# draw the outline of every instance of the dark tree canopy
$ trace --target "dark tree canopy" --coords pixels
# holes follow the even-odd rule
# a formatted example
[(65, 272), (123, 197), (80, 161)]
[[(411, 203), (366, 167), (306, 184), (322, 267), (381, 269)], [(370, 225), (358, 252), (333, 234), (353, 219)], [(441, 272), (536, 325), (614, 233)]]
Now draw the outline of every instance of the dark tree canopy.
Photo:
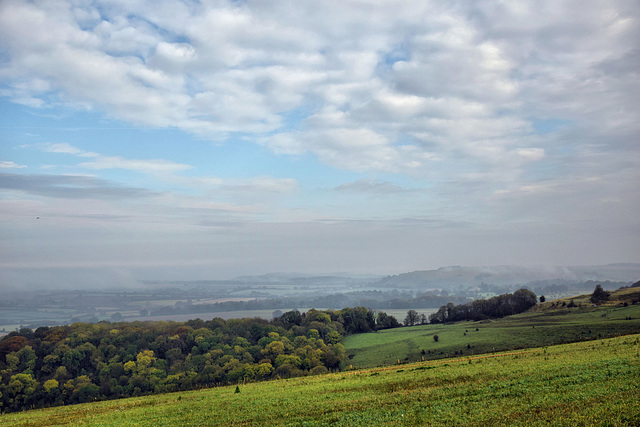
[(536, 295), (528, 289), (521, 289), (511, 294), (507, 294), (501, 295), (485, 300), (484, 299), (476, 300), (470, 303), (459, 305), (455, 305), (451, 303), (441, 307), (438, 311), (429, 317), (430, 323), (441, 323), (468, 320), (481, 320), (489, 318), (498, 318), (523, 312), (536, 305), (537, 301)]
[(376, 321), (378, 329), (385, 329), (396, 328), (400, 326), (400, 324), (394, 316), (389, 315), (384, 312), (378, 312)]
[(597, 304), (609, 300), (610, 294), (611, 293), (605, 290), (604, 290), (600, 284), (597, 284), (594, 291), (592, 294), (590, 299), (592, 303)]
[(419, 314), (414, 310), (409, 310), (405, 318), (404, 323), (405, 326), (413, 326), (419, 323)]
[(0, 411), (17, 411), (32, 408), (183, 390), (225, 384), (318, 374), (339, 370), (346, 359), (345, 349), (340, 342), (344, 334), (357, 333), (398, 326), (397, 320), (383, 312), (374, 312), (364, 306), (333, 311), (310, 310), (306, 313), (289, 311), (270, 321), (258, 318), (225, 320), (216, 318), (207, 321), (196, 319), (185, 322), (160, 321), (156, 322), (76, 323), (72, 325), (26, 329), (11, 333), (0, 341)]

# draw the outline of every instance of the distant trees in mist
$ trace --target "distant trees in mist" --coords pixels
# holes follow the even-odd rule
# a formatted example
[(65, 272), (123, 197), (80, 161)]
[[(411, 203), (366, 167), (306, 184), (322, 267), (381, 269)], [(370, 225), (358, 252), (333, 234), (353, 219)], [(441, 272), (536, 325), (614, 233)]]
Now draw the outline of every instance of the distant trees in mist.
[(537, 301), (536, 295), (528, 289), (521, 289), (511, 294), (505, 294), (486, 299), (480, 299), (466, 304), (456, 305), (449, 303), (441, 307), (437, 312), (430, 315), (429, 318), (430, 323), (441, 323), (467, 320), (471, 320), (475, 321), (490, 318), (498, 318), (523, 312), (536, 305)]

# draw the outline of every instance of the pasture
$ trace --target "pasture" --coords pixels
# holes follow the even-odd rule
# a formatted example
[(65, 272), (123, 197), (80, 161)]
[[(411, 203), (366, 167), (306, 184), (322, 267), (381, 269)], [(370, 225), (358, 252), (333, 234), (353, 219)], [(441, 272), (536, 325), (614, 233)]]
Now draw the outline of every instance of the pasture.
[[(571, 308), (541, 309), (499, 319), (474, 322), (459, 322), (451, 324), (425, 325), (385, 330), (346, 337), (343, 342), (350, 358), (348, 363), (354, 368), (362, 368), (458, 356), (469, 356), (494, 352), (544, 346), (609, 337), (640, 332), (640, 304), (624, 307), (613, 306), (595, 307), (586, 306)], [(438, 342), (433, 339), (437, 334)]]
[(640, 334), (621, 337), (487, 355), (480, 355), (316, 376), (249, 384), (231, 386), (54, 408), (1, 415), (0, 424), (10, 426), (88, 425), (97, 426), (203, 426), (313, 426), (333, 425), (338, 426), (493, 425), (540, 425), (571, 426), (584, 425), (640, 425)]

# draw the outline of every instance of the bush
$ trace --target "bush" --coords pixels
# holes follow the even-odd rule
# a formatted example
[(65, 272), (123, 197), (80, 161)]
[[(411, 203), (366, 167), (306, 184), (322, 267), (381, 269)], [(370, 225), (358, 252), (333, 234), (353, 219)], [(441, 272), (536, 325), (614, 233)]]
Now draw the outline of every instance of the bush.
[(291, 364), (285, 363), (276, 369), (275, 374), (281, 378), (291, 378), (301, 376), (303, 375), (303, 372)]
[(329, 372), (327, 368), (324, 366), (317, 366), (313, 368), (312, 368), (309, 373), (311, 375), (323, 375), (328, 373)]
[(596, 304), (604, 302), (608, 300), (610, 296), (610, 292), (604, 290), (600, 284), (598, 284), (595, 289), (590, 299), (592, 303)]

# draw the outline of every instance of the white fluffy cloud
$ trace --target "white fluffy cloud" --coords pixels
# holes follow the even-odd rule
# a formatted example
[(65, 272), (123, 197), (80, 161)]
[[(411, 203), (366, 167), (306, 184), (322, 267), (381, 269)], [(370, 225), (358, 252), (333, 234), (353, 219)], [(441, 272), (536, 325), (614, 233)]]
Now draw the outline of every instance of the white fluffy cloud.
[(26, 165), (21, 165), (11, 161), (0, 161), (0, 169), (5, 169), (22, 168), (26, 168)]
[[(637, 62), (638, 6), (628, 2), (589, 1), (578, 7), (570, 2), (545, 2), (541, 4), (488, 2), (476, 5), (444, 4), (436, 2), (389, 2), (364, 5), (350, 2), (326, 2), (314, 5), (312, 15), (307, 6), (276, 2), (265, 5), (258, 2), (203, 4), (191, 2), (104, 1), (100, 6), (78, 2), (14, 1), (2, 2), (0, 33), (9, 59), (3, 65), (0, 76), (11, 88), (4, 91), (19, 102), (42, 106), (52, 102), (65, 102), (102, 110), (119, 119), (156, 127), (176, 127), (218, 140), (232, 132), (271, 133), (268, 145), (284, 153), (312, 152), (332, 166), (357, 170), (430, 170), (430, 161), (462, 154), (476, 160), (475, 168), (493, 167), (498, 159), (508, 168), (513, 156), (537, 160), (546, 147), (529, 147), (534, 119), (588, 120), (598, 116), (605, 133), (620, 128), (637, 133)], [(303, 107), (309, 112), (298, 133), (290, 134), (283, 121), (288, 111)]]
[[(311, 156), (348, 177), (323, 187), (345, 190), (331, 193), (392, 195), (404, 209), (380, 205), (379, 218), (435, 219), (438, 224), (483, 224), (491, 228), (536, 217), (557, 225), (571, 223), (576, 208), (585, 227), (598, 227), (604, 220), (602, 212), (615, 212), (620, 229), (637, 230), (639, 164), (640, 108), (640, 3), (631, 0), (442, 2), (438, 1), (343, 1), (303, 2), (275, 1), (107, 0), (88, 2), (77, 0), (7, 0), (0, 2), (0, 97), (43, 111), (50, 107), (93, 110), (137, 127), (181, 130), (218, 144), (246, 143), (294, 160)], [(156, 158), (135, 159), (116, 153), (100, 154), (60, 142), (36, 146), (50, 154), (75, 155), (80, 172), (134, 171), (174, 185), (191, 196), (146, 195), (170, 217), (170, 205), (203, 210), (196, 223), (223, 224), (233, 214), (273, 219), (294, 218), (348, 218), (350, 210), (330, 212), (330, 208), (345, 201), (326, 200), (285, 171), (276, 178), (264, 172), (243, 171), (242, 178), (205, 176), (183, 161)], [(290, 211), (276, 203), (265, 210), (266, 199), (305, 193)], [(25, 161), (6, 158), (0, 169), (21, 169)], [(419, 197), (399, 183), (413, 180), (422, 190)], [(318, 205), (328, 206), (324, 211), (312, 211)]]

